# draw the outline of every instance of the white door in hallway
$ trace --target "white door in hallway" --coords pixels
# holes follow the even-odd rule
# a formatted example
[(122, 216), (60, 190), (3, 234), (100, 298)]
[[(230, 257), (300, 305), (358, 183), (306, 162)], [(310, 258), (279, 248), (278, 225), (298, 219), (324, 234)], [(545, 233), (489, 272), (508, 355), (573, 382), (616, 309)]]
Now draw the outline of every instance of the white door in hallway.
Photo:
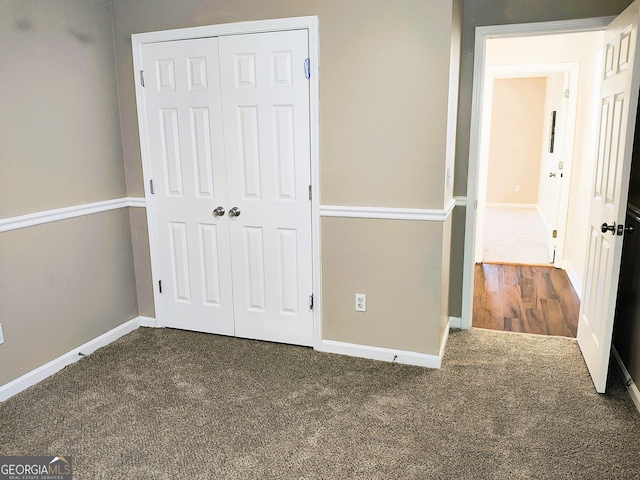
[(307, 32), (300, 30), (147, 44), (143, 46), (146, 114), (155, 192), (153, 196), (162, 284), (161, 300), (165, 326), (302, 345), (313, 345), (313, 317), (308, 303), (312, 292), (311, 241), (309, 86), (305, 74), (305, 60), (308, 55)]
[(583, 281), (583, 296), (580, 310), (577, 339), (597, 391), (605, 392), (610, 353), (622, 249), (628, 190), (640, 80), (640, 64), (638, 60), (637, 35), (639, 4), (637, 0), (606, 28), (600, 104), (600, 112), (596, 169), (590, 203), (590, 222), (586, 269)]

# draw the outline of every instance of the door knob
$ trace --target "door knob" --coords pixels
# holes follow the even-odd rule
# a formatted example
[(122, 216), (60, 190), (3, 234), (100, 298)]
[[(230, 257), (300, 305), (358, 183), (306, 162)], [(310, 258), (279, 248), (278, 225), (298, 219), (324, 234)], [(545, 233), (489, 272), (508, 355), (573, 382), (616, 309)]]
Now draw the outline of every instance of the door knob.
[(230, 218), (231, 217), (238, 217), (241, 213), (240, 209), (238, 207), (234, 207), (230, 209), (228, 214)]
[(625, 233), (630, 235), (634, 233), (635, 229), (633, 226), (634, 225), (627, 225), (624, 229)]
[(215, 217), (223, 216), (225, 213), (225, 211), (224, 207), (220, 206), (219, 206), (213, 210), (212, 215)]
[(556, 173), (554, 172), (550, 172), (549, 175), (549, 177), (555, 177), (556, 175)]
[(606, 224), (608, 223), (603, 223), (601, 227), (602, 234), (603, 233), (607, 233), (605, 232), (609, 231), (613, 234), (615, 234), (615, 223), (612, 225), (610, 226)]

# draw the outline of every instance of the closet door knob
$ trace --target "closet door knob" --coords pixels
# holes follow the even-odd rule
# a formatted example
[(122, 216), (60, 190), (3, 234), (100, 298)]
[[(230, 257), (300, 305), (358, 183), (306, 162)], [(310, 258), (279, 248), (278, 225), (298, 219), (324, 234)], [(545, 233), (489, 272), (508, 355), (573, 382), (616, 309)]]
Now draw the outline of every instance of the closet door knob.
[(215, 217), (223, 216), (225, 213), (225, 211), (224, 207), (220, 206), (219, 206), (213, 210), (212, 215)]
[(234, 207), (230, 209), (228, 214), (230, 218), (231, 217), (238, 217), (241, 213), (240, 209), (238, 207)]

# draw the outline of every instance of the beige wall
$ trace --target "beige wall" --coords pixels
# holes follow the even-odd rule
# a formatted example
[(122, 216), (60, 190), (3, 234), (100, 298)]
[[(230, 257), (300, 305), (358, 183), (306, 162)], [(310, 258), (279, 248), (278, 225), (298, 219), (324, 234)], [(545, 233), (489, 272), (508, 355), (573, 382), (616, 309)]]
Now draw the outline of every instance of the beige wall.
[(126, 192), (120, 135), (110, 8), (107, 0), (72, 0), (58, 1), (23, 0), (2, 2), (0, 6), (0, 129), (0, 218), (126, 196)]
[[(279, 0), (194, 0), (178, 2), (167, 0), (25, 0), (0, 3), (0, 133), (0, 217), (4, 217), (143, 193), (131, 56), (130, 33), (192, 26), (305, 15), (320, 16), (322, 203), (330, 205), (442, 208), (447, 195), (445, 187), (447, 148), (446, 126), (451, 117), (447, 92), (456, 71), (450, 64), (461, 1), (407, 0), (392, 3), (382, 0), (338, 2)], [(4, 291), (0, 301), (0, 316), (8, 340), (0, 348), (1, 365), (11, 365), (11, 371), (3, 370), (3, 382), (59, 354), (45, 347), (43, 356), (20, 355), (37, 336), (25, 334), (29, 319), (8, 320), (8, 312), (34, 312), (39, 325), (69, 334), (76, 346), (138, 314), (153, 315), (146, 226), (143, 209), (108, 213), (0, 234)], [(538, 3), (509, 0), (465, 0), (456, 151), (455, 194), (466, 193), (474, 36), (474, 26), (578, 18), (618, 14), (630, 0)], [(412, 344), (407, 332), (426, 335), (419, 347), (431, 351), (442, 328), (447, 256), (451, 259), (451, 314), (456, 315), (464, 228), (463, 209), (456, 209), (451, 220), (442, 224), (403, 222), (398, 231), (410, 231), (426, 241), (424, 247), (411, 240), (415, 264), (435, 266), (441, 289), (427, 297), (420, 308), (437, 304), (440, 311), (430, 326), (439, 325), (439, 334), (425, 330), (421, 323), (399, 330), (399, 349)], [(380, 253), (382, 242), (365, 234), (380, 230), (379, 221), (323, 219), (328, 228), (325, 255), (339, 255), (342, 242), (353, 247), (358, 239), (376, 243), (370, 248)], [(88, 290), (108, 292), (107, 297), (90, 296), (79, 301), (84, 317), (67, 319), (64, 308)], [(342, 238), (331, 228), (341, 222), (358, 231)], [(48, 283), (64, 278), (65, 294), (56, 295)], [(366, 269), (337, 289), (346, 292), (355, 281), (366, 280)], [(351, 272), (361, 259), (357, 256), (341, 268)], [(450, 225), (454, 225), (449, 256), (445, 245)], [(45, 262), (44, 253), (67, 260), (61, 263)], [(67, 352), (70, 344), (61, 339), (50, 343)], [(413, 287), (400, 272), (391, 281)], [(348, 335), (351, 320), (341, 326)], [(421, 318), (414, 305), (412, 318)], [(119, 305), (105, 301), (118, 297)], [(325, 284), (336, 279), (325, 275)], [(37, 315), (49, 311), (45, 319)]]
[[(379, 347), (394, 348), (437, 355), (440, 346), (441, 278), (442, 271), (443, 225), (437, 222), (332, 218), (323, 218), (322, 223), (323, 267), (323, 339), (333, 340)], [(355, 312), (354, 307), (354, 293), (367, 293), (367, 312)]]
[[(132, 66), (131, 34), (193, 26), (310, 15), (319, 16), (321, 205), (442, 209), (452, 186), (446, 191), (447, 140), (452, 165), (455, 131), (447, 136), (447, 124), (455, 125), (457, 97), (449, 94), (449, 83), (457, 84), (459, 47), (461, 39), (462, 1), (404, 0), (391, 4), (384, 0), (363, 0), (347, 2), (272, 0), (258, 3), (246, 0), (222, 1), (113, 0), (115, 43), (128, 194), (132, 196), (144, 195)], [(414, 263), (433, 263), (438, 265), (434, 287), (408, 304), (401, 304), (397, 296), (385, 294), (386, 283), (365, 292), (356, 291), (355, 285), (370, 280), (370, 270), (359, 268), (362, 263), (374, 266), (381, 261), (373, 252), (391, 252), (400, 246), (398, 242), (388, 245), (381, 236), (367, 233), (384, 221), (344, 219), (323, 219), (322, 225), (341, 224), (343, 228), (335, 232), (323, 233), (323, 284), (332, 286), (323, 298), (324, 327), (331, 339), (368, 345), (412, 349), (417, 345), (421, 352), (438, 353), (441, 319), (448, 316), (447, 300), (448, 270), (442, 268), (442, 237), (448, 235), (449, 223), (428, 223), (420, 226), (421, 232), (430, 231), (433, 237), (420, 236), (427, 245), (412, 240), (402, 245), (404, 255), (411, 256)], [(134, 238), (143, 238), (146, 233), (143, 216), (131, 217), (138, 275), (138, 296), (141, 312), (153, 312), (153, 295), (147, 263), (148, 249)], [(378, 318), (369, 327), (358, 330), (351, 321), (354, 311), (353, 295), (367, 292), (369, 302), (382, 310), (369, 316)], [(405, 276), (397, 266), (387, 270), (386, 282), (395, 284), (394, 290), (414, 291), (411, 271)], [(341, 243), (362, 251), (358, 256), (345, 256), (337, 266), (331, 262), (339, 253)], [(414, 223), (397, 220), (390, 224), (400, 231), (414, 228)], [(395, 311), (404, 312), (403, 318), (395, 319)], [(387, 335), (390, 327), (397, 333)], [(446, 271), (444, 283), (440, 271)]]
[(462, 304), (462, 289), (464, 258), (463, 254), (464, 248), (464, 240), (466, 216), (466, 207), (456, 207), (452, 214), (451, 223), (450, 264), (449, 299), (449, 314), (453, 317), (461, 318)]
[(132, 245), (134, 260), (134, 267), (136, 283), (136, 292), (139, 311), (139, 314), (146, 317), (155, 318), (155, 312), (152, 283), (151, 266), (151, 262), (149, 248), (149, 234), (147, 226), (146, 214), (146, 210), (142, 208), (129, 208), (129, 215)]
[(0, 386), (62, 355), (136, 316), (135, 280), (127, 208), (93, 215), (0, 233), (0, 288), (3, 293), (0, 297), (0, 310), (5, 341), (0, 347)]
[(543, 148), (542, 137), (543, 118), (546, 90), (546, 77), (532, 78), (495, 79), (493, 87), (493, 97), (489, 149), (486, 203), (523, 204), (537, 204), (538, 191), (540, 163)]
[[(110, 6), (108, 0), (71, 0), (57, 1), (22, 0), (0, 2), (0, 196), (0, 219), (52, 209), (124, 197), (126, 190), (120, 133)], [(0, 317), (6, 342), (0, 346), (0, 385), (7, 383), (138, 315), (128, 208), (0, 233)]]
[(312, 15), (319, 16), (320, 42), (320, 148), (322, 159), (321, 194), (323, 204), (331, 205), (442, 208), (444, 201), (446, 130), (452, 20), (452, 2), (439, 0), (402, 0), (390, 4), (385, 0), (362, 0), (345, 2), (280, 0), (269, 0), (258, 3), (252, 0), (193, 1), (155, 0), (113, 0), (115, 41), (123, 139), (129, 196), (143, 196), (143, 187), (132, 67), (131, 34), (151, 31), (244, 21)]

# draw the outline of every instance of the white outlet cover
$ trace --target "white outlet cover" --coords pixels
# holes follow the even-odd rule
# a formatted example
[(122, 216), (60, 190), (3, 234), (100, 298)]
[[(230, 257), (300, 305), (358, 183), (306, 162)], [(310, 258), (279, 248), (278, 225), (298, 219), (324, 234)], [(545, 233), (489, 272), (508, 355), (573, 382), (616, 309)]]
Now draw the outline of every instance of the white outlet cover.
[(358, 311), (362, 312), (366, 312), (366, 294), (360, 294), (356, 293), (355, 298), (355, 310)]

